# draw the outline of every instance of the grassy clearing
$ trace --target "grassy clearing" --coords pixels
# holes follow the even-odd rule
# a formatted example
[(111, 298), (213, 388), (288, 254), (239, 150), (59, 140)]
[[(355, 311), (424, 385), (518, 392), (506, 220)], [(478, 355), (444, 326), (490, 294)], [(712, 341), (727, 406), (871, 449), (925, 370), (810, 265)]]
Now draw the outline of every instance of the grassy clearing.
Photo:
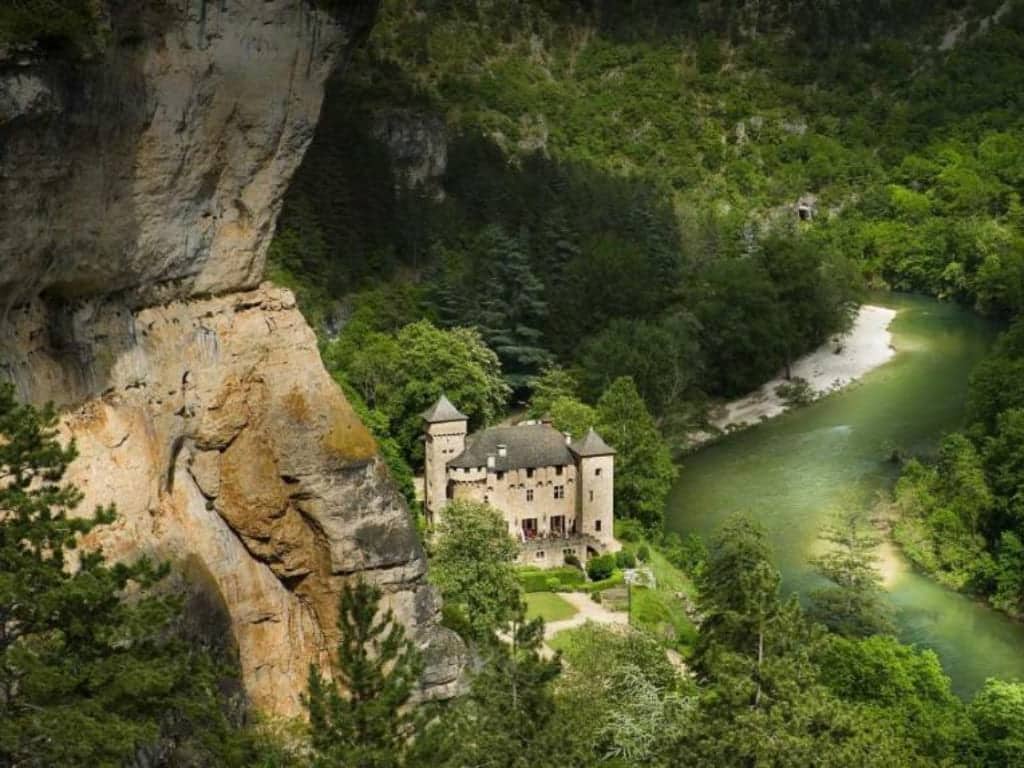
[(555, 594), (547, 592), (537, 592), (524, 595), (527, 608), (527, 617), (531, 619), (539, 617), (548, 623), (566, 620), (571, 618), (577, 614), (577, 609), (564, 599)]
[(631, 619), (633, 625), (667, 645), (674, 647), (685, 655), (691, 650), (696, 639), (696, 628), (685, 612), (683, 604), (674, 591), (634, 587), (632, 591), (632, 606)]
[(651, 569), (655, 577), (659, 591), (678, 592), (686, 595), (693, 600), (696, 596), (696, 588), (691, 579), (683, 572), (671, 564), (661, 551), (651, 547), (648, 565)]
[(564, 654), (569, 654), (590, 632), (590, 627), (576, 627), (568, 629), (562, 630), (546, 641), (546, 643), (553, 651), (560, 651)]

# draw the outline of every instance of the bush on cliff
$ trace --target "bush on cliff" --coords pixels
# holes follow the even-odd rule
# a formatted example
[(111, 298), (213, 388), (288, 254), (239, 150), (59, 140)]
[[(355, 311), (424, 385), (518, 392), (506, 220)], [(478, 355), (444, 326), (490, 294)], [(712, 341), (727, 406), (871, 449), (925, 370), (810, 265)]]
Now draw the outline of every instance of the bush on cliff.
[(0, 44), (27, 44), (37, 42), (48, 46), (72, 48), (82, 52), (96, 44), (99, 27), (99, 0), (5, 0), (0, 6)]

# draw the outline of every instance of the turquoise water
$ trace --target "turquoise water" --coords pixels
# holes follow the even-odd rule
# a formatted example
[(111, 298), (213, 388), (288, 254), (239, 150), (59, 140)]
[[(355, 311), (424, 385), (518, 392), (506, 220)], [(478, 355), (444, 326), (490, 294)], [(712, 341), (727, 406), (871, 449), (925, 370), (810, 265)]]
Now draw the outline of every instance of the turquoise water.
[[(916, 454), (933, 452), (943, 434), (961, 427), (968, 374), (992, 342), (996, 329), (967, 311), (925, 298), (887, 295), (873, 301), (900, 310), (891, 327), (896, 357), (847, 390), (725, 439), (686, 458), (668, 505), (667, 518), (669, 529), (708, 536), (731, 512), (744, 511), (759, 520), (768, 530), (786, 589), (804, 594), (821, 583), (807, 564), (817, 545), (816, 536), (832, 509), (842, 504), (871, 505), (875, 497), (893, 484), (897, 470), (887, 459), (894, 448)], [(944, 588), (912, 570), (897, 551), (887, 556), (888, 590), (901, 640), (936, 650), (958, 693), (970, 695), (989, 677), (1024, 678), (1024, 626), (964, 596)]]

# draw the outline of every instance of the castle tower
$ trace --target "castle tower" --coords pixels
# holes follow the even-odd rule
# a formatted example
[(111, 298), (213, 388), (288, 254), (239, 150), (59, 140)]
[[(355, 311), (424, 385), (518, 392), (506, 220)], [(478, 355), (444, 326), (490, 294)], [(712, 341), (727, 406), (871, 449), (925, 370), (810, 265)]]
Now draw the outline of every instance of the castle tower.
[(468, 417), (457, 410), (443, 393), (436, 403), (429, 409), (423, 413), (425, 446), (424, 505), (428, 521), (435, 522), (437, 514), (447, 502), (447, 462), (462, 453), (465, 448), (468, 424)]
[(580, 532), (594, 537), (604, 544), (614, 548), (613, 516), (614, 502), (614, 450), (591, 428), (584, 438), (571, 444), (570, 449), (576, 460), (577, 468), (578, 519), (581, 526)]

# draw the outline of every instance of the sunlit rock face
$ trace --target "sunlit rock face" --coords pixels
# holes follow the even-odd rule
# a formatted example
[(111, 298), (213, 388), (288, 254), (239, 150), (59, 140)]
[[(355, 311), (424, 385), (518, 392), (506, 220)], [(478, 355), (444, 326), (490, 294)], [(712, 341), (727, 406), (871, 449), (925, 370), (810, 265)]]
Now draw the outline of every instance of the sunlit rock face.
[(149, 553), (201, 574), (212, 604), (224, 606), (248, 694), (258, 707), (279, 714), (297, 714), (309, 662), (324, 662), (334, 636), (337, 593), (345, 580), (360, 576), (383, 586), (387, 601), (427, 653), (426, 696), (450, 695), (460, 668), (461, 646), (438, 622), (438, 599), (425, 580), (425, 561), (408, 510), (387, 475), (372, 439), (322, 365), (313, 335), (288, 292), (259, 282), (284, 191), (314, 132), (326, 78), (358, 27), (372, 17), (372, 3), (338, 23), (305, 0), (147, 0), (112, 4), (110, 42), (103, 54), (73, 65), (29, 51), (0, 52), (0, 369), (26, 399), (60, 404), (65, 434), (75, 438), (80, 454), (68, 476), (86, 492), (83, 514), (98, 504), (117, 503), (119, 521), (93, 538), (109, 555), (123, 559)]

